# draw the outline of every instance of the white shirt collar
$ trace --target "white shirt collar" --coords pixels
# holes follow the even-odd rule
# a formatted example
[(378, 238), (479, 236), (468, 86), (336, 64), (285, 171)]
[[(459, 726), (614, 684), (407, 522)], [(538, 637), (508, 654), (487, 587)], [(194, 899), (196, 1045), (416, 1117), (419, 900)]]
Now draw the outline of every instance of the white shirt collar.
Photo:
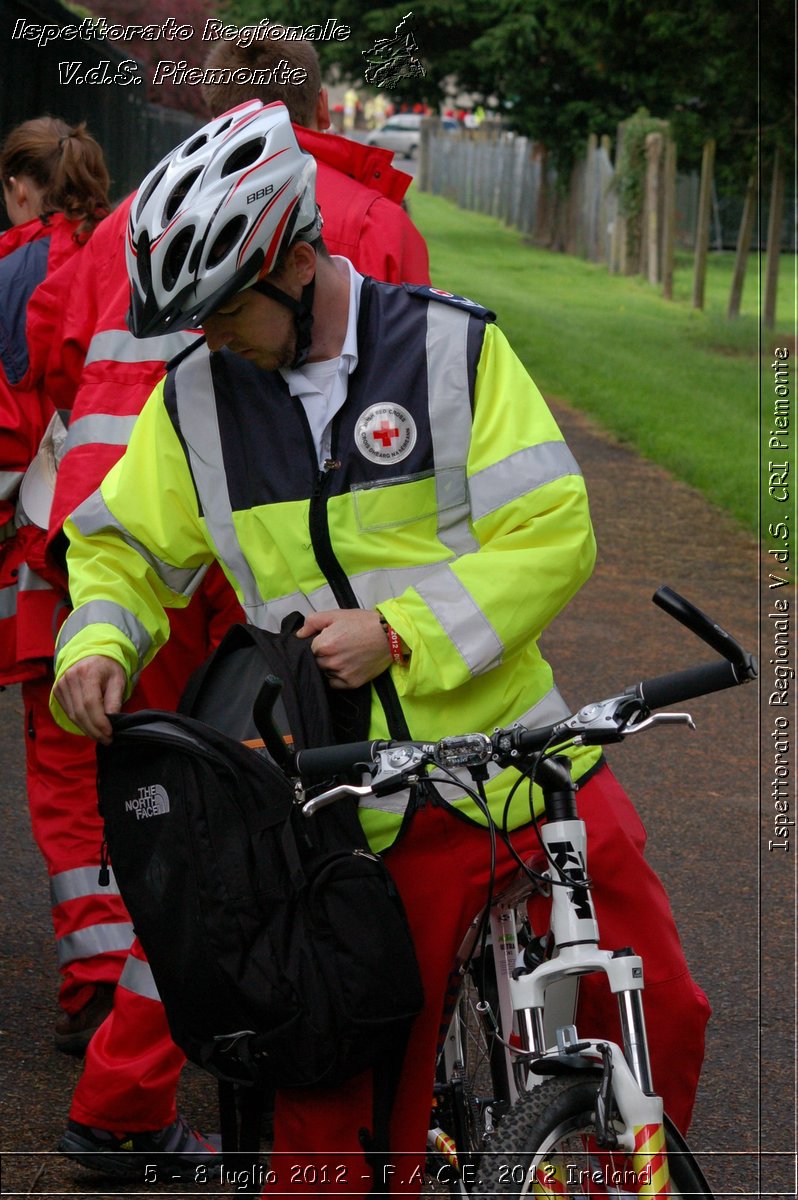
[(345, 263), (349, 272), (349, 306), (346, 332), (339, 356), (329, 362), (334, 365), (332, 371), (317, 370), (321, 364), (312, 363), (296, 370), (286, 369), (280, 370), (292, 396), (298, 398), (305, 410), (320, 465), (329, 458), (332, 420), (345, 402), (348, 390), (348, 378), (357, 367), (358, 359), (357, 332), (360, 298), (363, 276), (357, 272), (348, 259), (336, 255), (333, 261)]

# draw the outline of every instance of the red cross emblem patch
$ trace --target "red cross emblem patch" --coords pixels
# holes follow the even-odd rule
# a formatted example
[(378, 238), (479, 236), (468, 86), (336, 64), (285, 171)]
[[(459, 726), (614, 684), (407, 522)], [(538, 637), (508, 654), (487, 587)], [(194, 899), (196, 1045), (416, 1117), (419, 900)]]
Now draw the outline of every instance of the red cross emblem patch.
[(407, 457), (416, 443), (417, 431), (413, 417), (404, 407), (394, 404), (379, 404), (371, 406), (362, 413), (355, 426), (355, 444), (362, 455), (371, 461), (388, 465), (398, 462)]

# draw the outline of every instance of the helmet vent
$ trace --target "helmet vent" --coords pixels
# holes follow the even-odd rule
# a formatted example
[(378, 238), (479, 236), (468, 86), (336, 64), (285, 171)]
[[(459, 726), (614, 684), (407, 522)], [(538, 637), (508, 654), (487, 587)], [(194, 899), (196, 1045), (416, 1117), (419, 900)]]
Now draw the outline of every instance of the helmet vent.
[(164, 163), (159, 171), (155, 172), (144, 190), (140, 194), (136, 208), (136, 220), (140, 219), (142, 212), (155, 190), (159, 185), (165, 174), (168, 168), (169, 163)]
[(202, 133), (192, 140), (183, 150), (181, 156), (184, 158), (188, 157), (206, 145), (208, 140), (207, 135), (208, 134)]
[(265, 138), (260, 137), (251, 140), (236, 148), (224, 163), (221, 172), (221, 177), (224, 178), (232, 174), (236, 174), (245, 169), (257, 161), (261, 154), (265, 143)]
[(164, 206), (162, 221), (164, 228), (168, 225), (180, 208), (188, 193), (202, 172), (202, 167), (197, 167), (186, 175), (175, 185)]
[(172, 240), (164, 257), (162, 268), (162, 279), (164, 288), (169, 292), (173, 289), (184, 265), (192, 245), (195, 233), (195, 226), (187, 226), (178, 233)]
[(248, 224), (247, 219), (242, 215), (238, 215), (226, 224), (216, 237), (208, 253), (206, 260), (206, 267), (211, 268), (216, 267), (231, 251), (238, 243)]

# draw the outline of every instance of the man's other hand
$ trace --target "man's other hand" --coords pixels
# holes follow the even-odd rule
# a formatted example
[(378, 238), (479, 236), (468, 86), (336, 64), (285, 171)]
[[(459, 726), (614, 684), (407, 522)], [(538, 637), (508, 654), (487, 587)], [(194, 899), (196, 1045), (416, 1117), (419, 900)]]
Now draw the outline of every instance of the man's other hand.
[(308, 614), (303, 625), (297, 632), (298, 637), (313, 637), (311, 647), (319, 666), (327, 677), (331, 687), (339, 689), (355, 688), (373, 679), (384, 671), (391, 661), (386, 636), (377, 612), (363, 609), (336, 609)]
[(80, 661), (68, 669), (55, 685), (53, 694), (70, 720), (88, 736), (106, 745), (111, 742), (112, 730), (107, 714), (119, 712), (123, 701), (127, 682), (125, 672), (118, 662), (105, 656), (93, 655)]

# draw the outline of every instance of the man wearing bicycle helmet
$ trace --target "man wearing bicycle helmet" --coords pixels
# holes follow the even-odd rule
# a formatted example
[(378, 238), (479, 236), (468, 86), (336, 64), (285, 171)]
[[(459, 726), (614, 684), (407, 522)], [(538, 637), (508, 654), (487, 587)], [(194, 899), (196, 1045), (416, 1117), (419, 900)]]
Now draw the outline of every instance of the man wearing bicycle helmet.
[[(169, 634), (164, 607), (185, 605), (208, 563), (220, 561), (253, 625), (275, 629), (284, 614), (300, 608), (318, 662), (337, 689), (372, 683), (371, 737), (385, 737), (403, 727), (419, 739), (519, 722), (534, 728), (568, 714), (536, 639), (592, 571), (595, 548), (582, 475), (537, 389), (482, 305), (433, 288), (378, 284), (325, 252), (314, 194), (314, 163), (299, 150), (283, 106), (247, 104), (212, 122), (167, 157), (143, 183), (131, 208), (127, 253), (131, 280), (131, 328), (143, 338), (202, 323), (208, 342), (177, 359), (146, 405), (123, 459), (66, 523), (74, 609), (60, 636), (52, 711), (64, 725), (107, 743), (112, 735), (107, 715), (118, 710), (132, 680)], [(492, 865), (484, 814), (452, 784), (442, 806), (361, 808), (362, 822), (374, 849), (383, 851), (408, 911), (428, 1003), (414, 1025), (392, 1118), (393, 1183), (405, 1194), (420, 1186), (436, 1044), (451, 963), (468, 924), (483, 901)], [(642, 860), (642, 826), (596, 751), (582, 746), (570, 752), (586, 818), (601, 805), (605, 835), (591, 873), (608, 877), (607, 896), (628, 937), (630, 908), (646, 913), (653, 929), (634, 930), (653, 980), (669, 980), (667, 1019), (650, 1023), (679, 1038), (681, 1077), (666, 1068), (675, 1055), (668, 1034), (651, 1046), (655, 1077), (677, 1122), (686, 1127), (701, 1058), (706, 1011), (689, 978), (661, 885)], [(366, 1192), (371, 1182), (359, 1135), (370, 1119), (370, 1077), (319, 1093), (278, 1093), (274, 1149), (284, 1155), (276, 1189), (291, 1190), (290, 1165), (325, 1160), (344, 1191)], [(498, 772), (484, 788), (493, 816), (517, 831), (519, 852), (533, 849), (528, 803), (519, 790), (507, 805), (508, 779)], [(514, 869), (506, 847), (498, 845), (495, 868), (499, 887)], [(613, 912), (603, 912), (602, 925), (613, 937)]]

